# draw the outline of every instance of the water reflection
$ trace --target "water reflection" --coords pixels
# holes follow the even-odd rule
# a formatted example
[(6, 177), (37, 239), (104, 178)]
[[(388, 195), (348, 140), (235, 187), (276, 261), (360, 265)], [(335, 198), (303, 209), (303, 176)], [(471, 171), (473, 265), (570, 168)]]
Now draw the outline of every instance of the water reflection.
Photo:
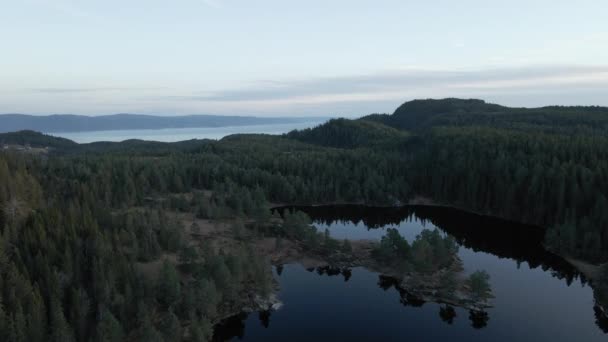
[[(223, 341), (237, 339), (241, 340), (247, 337), (245, 333), (247, 323), (256, 313), (242, 313), (224, 320), (219, 324), (215, 326), (213, 341)], [(398, 295), (394, 300), (404, 307), (409, 308), (423, 308), (427, 302), (412, 294), (399, 286), (399, 280), (388, 276), (381, 275), (377, 275), (378, 279), (376, 285), (382, 292), (395, 291)], [(325, 267), (311, 267), (305, 269), (306, 273), (315, 275), (320, 277), (343, 278), (344, 282), (348, 282), (353, 273), (353, 269), (349, 268)], [(472, 327), (476, 329), (481, 329), (487, 326), (489, 320), (489, 316), (488, 312), (470, 310), (468, 318)], [(453, 325), (457, 316), (457, 311), (452, 305), (446, 304), (442, 304), (438, 306), (438, 318), (449, 325)], [(260, 325), (263, 329), (267, 329), (271, 327), (271, 321), (272, 311), (260, 311), (257, 314)], [(280, 277), (284, 269), (285, 265), (279, 265), (274, 267), (275, 273)], [(372, 272), (366, 271), (366, 273), (373, 274)], [(359, 267), (359, 271), (363, 270)]]
[[(245, 331), (245, 322), (250, 314), (246, 313), (242, 313), (237, 315), (233, 316), (222, 321), (214, 327), (214, 332), (213, 341), (226, 341), (234, 338), (243, 339)], [(264, 327), (268, 328), (269, 324)]]
[(296, 265), (277, 266), (274, 273), (281, 284), (281, 298), (286, 305), (277, 312), (262, 312), (235, 316), (217, 326), (215, 332), (215, 340), (238, 339), (263, 340), (391, 340), (402, 339), (444, 341), (448, 339), (479, 341), (547, 340), (558, 341), (602, 341), (608, 331), (608, 320), (597, 306), (591, 311), (593, 300), (590, 289), (585, 287), (586, 279), (561, 258), (546, 251), (542, 245), (544, 231), (538, 227), (515, 224), (482, 216), (463, 213), (453, 209), (416, 206), (397, 208), (373, 208), (355, 206), (301, 207), (318, 224), (335, 225), (338, 221), (352, 227), (378, 236), (386, 226), (397, 226), (406, 231), (432, 225), (453, 237), (461, 247), (459, 254), (466, 266), (492, 270), (493, 286), (496, 290), (495, 307), (484, 312), (473, 312), (447, 304), (428, 303), (400, 288), (397, 281), (360, 268), (311, 268), (306, 270)]
[(604, 333), (608, 333), (608, 315), (598, 306), (594, 306), (594, 311), (596, 322), (596, 323)]
[(354, 205), (342, 205), (338, 206), (299, 206), (276, 208), (277, 212), (282, 213), (286, 210), (295, 210), (304, 212), (314, 219), (315, 224), (331, 225), (336, 222), (353, 224), (358, 225), (362, 223), (368, 230), (372, 230), (414, 221), (419, 221), (423, 225), (431, 224), (454, 237), (458, 244), (473, 250), (492, 254), (500, 258), (507, 258), (515, 260), (519, 263), (525, 262), (533, 269), (539, 267), (570, 284), (575, 280), (579, 279), (584, 283), (588, 282), (584, 276), (562, 258), (548, 251), (543, 247), (544, 229), (537, 226), (518, 224), (508, 221), (481, 215), (477, 215), (446, 207), (413, 206), (395, 207), (374, 207)]
[(259, 312), (259, 318), (260, 322), (264, 328), (268, 328), (270, 324), (270, 320), (271, 312), (270, 310), (265, 310), (267, 311), (263, 311)]
[(456, 310), (451, 306), (446, 304), (441, 306), (439, 311), (439, 315), (440, 319), (450, 325), (452, 325), (457, 314), (456, 315)]
[(470, 310), (469, 313), (469, 318), (471, 321), (471, 326), (476, 329), (481, 329), (487, 326), (489, 319), (488, 313), (484, 311), (476, 311)]

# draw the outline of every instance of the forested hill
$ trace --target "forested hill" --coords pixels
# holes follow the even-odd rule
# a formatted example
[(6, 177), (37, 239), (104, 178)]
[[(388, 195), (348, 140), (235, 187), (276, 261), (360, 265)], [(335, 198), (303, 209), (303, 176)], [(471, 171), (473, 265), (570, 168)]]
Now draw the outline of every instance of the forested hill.
[(170, 143), (151, 141), (146, 141), (135, 139), (131, 139), (120, 142), (95, 142), (83, 144), (79, 144), (71, 140), (42, 133), (33, 131), (26, 130), (16, 132), (0, 133), (0, 149), (15, 150), (33, 148), (44, 149), (48, 152), (57, 155), (92, 153), (116, 153), (127, 154), (140, 153), (163, 154), (193, 150), (205, 144), (211, 140), (197, 139)]
[(54, 149), (69, 150), (75, 148), (77, 148), (78, 144), (68, 139), (52, 136), (29, 130), (20, 131), (5, 133), (0, 133), (0, 147), (4, 145), (17, 145), (46, 148), (45, 147)]
[[(269, 218), (268, 203), (307, 204), (330, 203), (353, 203), (400, 206), (422, 196), (437, 203), (546, 227), (545, 243), (553, 252), (599, 264), (608, 261), (608, 157), (607, 110), (599, 107), (549, 107), (538, 109), (511, 109), (474, 100), (450, 100), (418, 101), (401, 106), (393, 115), (376, 115), (356, 120), (333, 120), (316, 128), (280, 136), (260, 135), (231, 135), (218, 141), (202, 140), (166, 143), (133, 140), (117, 143), (80, 144), (31, 131), (0, 134), (0, 341), (148, 341), (179, 340), (185, 328), (193, 341), (211, 339), (211, 324), (223, 313), (230, 312), (248, 284), (258, 284), (262, 290), (270, 288), (269, 266), (251, 248), (228, 254), (214, 249), (206, 236), (200, 240), (202, 249), (193, 251), (187, 239), (200, 235), (200, 227), (192, 224), (187, 235), (182, 218), (194, 215), (200, 219), (239, 219), (261, 227)], [(596, 301), (608, 308), (608, 264), (593, 283)], [(234, 236), (242, 229), (235, 225)]]
[[(332, 120), (313, 129), (292, 132), (283, 136), (237, 135), (214, 141), (195, 140), (177, 143), (144, 142), (135, 140), (118, 143), (75, 144), (69, 141), (28, 132), (0, 135), (0, 142), (8, 140), (40, 144), (48, 141), (57, 153), (69, 151), (76, 156), (82, 153), (132, 157), (144, 154), (191, 160), (203, 159), (225, 178), (246, 187), (260, 187), (268, 199), (276, 203), (293, 203), (348, 202), (382, 204), (406, 203), (416, 196), (424, 196), (438, 202), (548, 228), (547, 245), (557, 252), (596, 261), (608, 261), (608, 109), (604, 107), (547, 107), (532, 109), (503, 107), (478, 100), (441, 99), (406, 102), (391, 115), (374, 115), (355, 120)], [(209, 180), (201, 167), (182, 160), (169, 168), (173, 178), (179, 177), (179, 184), (201, 187), (196, 181), (188, 178), (192, 173)]]
[(19, 114), (2, 114), (0, 118), (0, 133), (24, 130), (31, 130), (45, 132), (68, 132), (133, 129), (155, 129), (178, 128), (213, 127), (292, 123), (312, 120), (311, 118), (275, 117), (277, 118), (243, 116), (198, 115), (180, 116), (160, 116), (129, 114), (122, 114), (99, 116), (65, 115), (38, 116)]
[(416, 100), (405, 103), (398, 107), (392, 115), (375, 114), (364, 117), (360, 120), (379, 122), (395, 128), (407, 130), (418, 131), (438, 126), (470, 126), (477, 125), (526, 130), (571, 132), (598, 131), (608, 130), (608, 108), (593, 106), (583, 107), (579, 106), (573, 107), (553, 106), (537, 108), (512, 108), (488, 103), (482, 100), (472, 99), (459, 99), (449, 98), (437, 100)]
[(368, 147), (391, 144), (399, 141), (408, 136), (408, 134), (404, 132), (380, 123), (363, 120), (333, 119), (325, 123), (314, 128), (310, 128), (298, 131), (293, 131), (287, 134), (288, 137), (310, 143), (318, 144), (326, 146), (346, 148), (363, 147)]
[[(556, 251), (597, 261), (608, 259), (608, 126), (608, 107), (573, 107), (511, 108), (487, 103), (480, 100), (443, 99), (439, 100), (417, 100), (404, 103), (391, 115), (374, 114), (354, 121), (331, 121), (314, 129), (291, 133), (286, 136), (302, 141), (325, 146), (353, 147), (352, 141), (365, 137), (366, 145), (354, 147), (371, 147), (390, 136), (399, 137), (390, 128), (406, 133), (407, 143), (394, 145), (392, 150), (400, 152), (407, 165), (401, 165), (401, 171), (406, 177), (410, 196), (424, 196), (441, 203), (453, 205), (488, 214), (548, 227), (547, 244)], [(377, 124), (370, 130), (365, 130), (367, 121)], [(383, 151), (388, 154), (390, 145), (382, 144)]]

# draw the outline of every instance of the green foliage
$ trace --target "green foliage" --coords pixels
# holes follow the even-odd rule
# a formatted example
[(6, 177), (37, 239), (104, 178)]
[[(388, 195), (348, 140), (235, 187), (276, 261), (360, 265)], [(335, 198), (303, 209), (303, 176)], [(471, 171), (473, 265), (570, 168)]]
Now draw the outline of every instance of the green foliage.
[(592, 261), (601, 261), (608, 258), (608, 235), (603, 229), (608, 223), (608, 217), (604, 208), (608, 203), (604, 194), (608, 191), (608, 180), (605, 176), (608, 171), (608, 137), (601, 135), (565, 135), (522, 132), (491, 128), (450, 128), (437, 129), (430, 135), (429, 142), (419, 153), (416, 162), (420, 169), (416, 179), (416, 191), (440, 202), (449, 203), (480, 212), (508, 218), (549, 228), (546, 241), (550, 247), (561, 253), (573, 255)]
[(167, 260), (164, 260), (158, 276), (157, 285), (157, 300), (163, 307), (168, 308), (172, 307), (179, 300), (180, 296), (181, 286), (178, 272), (173, 264)]
[[(181, 201), (187, 197), (179, 194), (168, 196), (180, 200), (172, 203), (162, 200), (171, 191), (193, 186), (183, 169), (175, 167), (178, 156), (168, 157), (173, 161), (155, 159), (101, 155), (84, 157), (55, 155), (45, 159), (30, 154), (0, 153), (0, 340), (45, 341), (114, 341), (132, 337), (136, 340), (163, 341), (161, 321), (137, 313), (143, 311), (166, 313), (169, 308), (173, 313), (168, 322), (175, 323), (175, 316), (181, 323), (194, 318), (199, 321), (206, 339), (210, 333), (209, 322), (227, 309), (226, 302), (233, 301), (246, 286), (259, 286), (261, 292), (267, 293), (271, 283), (268, 263), (253, 253), (243, 252), (236, 255), (220, 255), (203, 245), (204, 258), (200, 257), (196, 246), (185, 244), (185, 232), (181, 218), (167, 211), (172, 210), (191, 210), (208, 202)], [(251, 191), (232, 182), (228, 185), (208, 184), (216, 193), (210, 197), (202, 196), (228, 215), (257, 213), (261, 219), (269, 217), (258, 213), (265, 204), (264, 195), (257, 187)], [(160, 257), (169, 253), (178, 255), (180, 270), (191, 274), (181, 278), (174, 265), (168, 261), (162, 264), (155, 280), (141, 274), (139, 264), (154, 265)], [(238, 191), (236, 195), (224, 191)], [(219, 262), (224, 266), (214, 267)]]
[(331, 237), (327, 228), (323, 233), (319, 233), (315, 227), (311, 225), (311, 219), (304, 213), (296, 210), (292, 212), (285, 212), (283, 216), (283, 225), (270, 233), (276, 235), (275, 248), (280, 248), (283, 236), (291, 240), (300, 242), (304, 248), (310, 251), (325, 255), (331, 255), (340, 250), (344, 251), (339, 241)]
[(411, 245), (399, 234), (398, 229), (392, 228), (388, 228), (386, 234), (372, 252), (372, 256), (380, 262), (391, 265), (398, 268), (409, 269), (412, 267), (418, 272), (433, 272), (439, 269), (450, 266), (458, 249), (455, 241), (449, 236), (442, 237), (437, 229), (433, 230), (424, 229), (416, 238)]
[(95, 338), (95, 342), (119, 342), (124, 340), (124, 332), (120, 324), (114, 315), (108, 310), (104, 310), (101, 314), (101, 319), (97, 327)]
[(467, 283), (470, 288), (473, 297), (479, 300), (484, 300), (490, 298), (491, 296), (490, 276), (486, 271), (482, 271), (478, 270), (471, 274), (467, 280)]
[(190, 329), (190, 342), (205, 342), (211, 340), (212, 334), (211, 324), (205, 320), (195, 321), (191, 322)]
[(335, 251), (340, 250), (340, 242), (330, 236), (329, 229), (326, 228), (324, 232), (323, 246), (326, 251), (331, 252)]
[[(475, 100), (419, 100), (404, 104), (391, 115), (373, 115), (357, 120), (333, 120), (317, 128), (281, 136), (235, 135), (216, 141), (165, 143), (134, 141), (82, 145), (32, 132), (0, 134), (0, 142), (53, 148), (47, 155), (9, 151), (0, 153), (0, 340), (54, 341), (91, 340), (103, 335), (111, 340), (120, 335), (148, 341), (162, 340), (159, 322), (138, 314), (139, 310), (164, 313), (170, 306), (180, 322), (191, 321), (193, 314), (205, 339), (209, 337), (209, 321), (238, 298), (238, 293), (252, 283), (266, 290), (272, 285), (267, 262), (246, 249), (232, 255), (218, 253), (203, 243), (201, 255), (188, 248), (181, 218), (168, 211), (196, 213), (200, 218), (249, 220), (256, 231), (300, 244), (305, 249), (320, 253), (350, 250), (349, 246), (317, 231), (303, 213), (287, 213), (282, 224), (269, 216), (267, 202), (305, 204), (343, 202), (390, 205), (404, 203), (418, 195), (474, 211), (547, 227), (546, 244), (553, 250), (595, 262), (608, 261), (608, 198), (608, 109), (600, 107), (548, 107), (533, 109), (508, 108)], [(373, 254), (380, 261), (427, 273), (450, 264), (456, 245), (434, 232), (423, 232), (411, 245), (395, 231), (389, 231)], [(181, 271), (189, 273), (181, 282), (175, 267), (162, 266), (159, 278), (152, 282), (139, 272), (139, 263), (156, 263), (162, 255), (178, 253)], [(198, 239), (201, 228), (195, 225), (191, 229)], [(480, 286), (480, 296), (488, 292)]]
[(410, 250), (411, 248), (407, 240), (400, 235), (397, 229), (393, 228), (388, 228), (386, 234), (382, 238), (379, 245), (371, 252), (373, 256), (380, 261), (390, 263), (398, 262), (407, 260), (410, 256)]
[(439, 284), (440, 292), (443, 296), (449, 297), (453, 297), (458, 285), (458, 281), (454, 272), (448, 270), (441, 275), (439, 280)]
[(412, 262), (417, 270), (421, 272), (431, 272), (451, 265), (458, 250), (458, 246), (452, 237), (448, 236), (442, 237), (437, 229), (431, 230), (425, 229), (418, 235), (412, 244), (411, 251), (411, 256)]
[(180, 342), (182, 339), (182, 335), (180, 322), (178, 318), (172, 311), (168, 311), (163, 314), (160, 320), (160, 331), (162, 335), (165, 342)]
[(179, 255), (179, 262), (184, 266), (187, 271), (191, 271), (193, 267), (193, 264), (198, 260), (199, 256), (198, 252), (196, 247), (195, 247), (191, 245), (187, 246), (183, 246), (180, 250)]
[(391, 127), (370, 121), (361, 120), (333, 119), (325, 123), (314, 128), (305, 129), (300, 131), (293, 131), (287, 134), (289, 138), (320, 145), (339, 148), (374, 147), (390, 146), (400, 142), (409, 136), (406, 133)]
[(352, 250), (352, 246), (349, 240), (348, 239), (344, 239), (342, 243), (342, 244), (341, 248), (342, 252), (347, 253), (351, 253), (353, 249)]
[(141, 308), (138, 317), (138, 327), (136, 331), (137, 340), (141, 341), (160, 342), (164, 342), (163, 338), (159, 331), (155, 327), (152, 323), (148, 313), (147, 313), (145, 308)]

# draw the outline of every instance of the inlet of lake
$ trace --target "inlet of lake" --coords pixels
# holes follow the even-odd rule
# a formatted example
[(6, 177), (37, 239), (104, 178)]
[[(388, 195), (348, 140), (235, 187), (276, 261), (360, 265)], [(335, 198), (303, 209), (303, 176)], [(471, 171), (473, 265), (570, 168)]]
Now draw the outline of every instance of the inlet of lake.
[(232, 134), (268, 134), (279, 135), (297, 129), (299, 130), (316, 126), (324, 122), (324, 120), (316, 119), (312, 119), (309, 121), (299, 121), (284, 123), (214, 127), (177, 128), (155, 129), (135, 129), (96, 131), (70, 132), (56, 132), (46, 133), (54, 136), (66, 138), (78, 143), (87, 143), (103, 141), (117, 142), (132, 139), (136, 139), (149, 141), (170, 142), (174, 142), (195, 139), (212, 139), (216, 140)]
[(389, 227), (395, 228), (410, 242), (424, 229), (436, 229), (455, 238), (459, 246), (458, 254), (464, 265), (464, 273), (469, 274), (477, 270), (484, 270), (489, 273), (493, 296), (493, 307), (482, 313), (430, 302), (424, 302), (395, 287), (393, 281), (363, 268), (345, 270), (319, 269), (305, 269), (296, 263), (274, 267), (274, 275), (280, 286), (279, 297), (284, 305), (276, 311), (245, 313), (226, 319), (215, 327), (214, 339), (218, 341), (230, 340), (259, 341), (393, 341), (400, 340), (423, 341), (608, 341), (608, 324), (595, 305), (593, 291), (584, 277), (560, 257), (546, 251), (542, 245), (544, 231), (537, 227), (518, 224), (447, 208), (412, 206), (397, 208), (376, 208), (360, 206), (289, 207), (306, 212), (319, 230), (329, 229), (330, 235), (338, 239), (380, 239)]

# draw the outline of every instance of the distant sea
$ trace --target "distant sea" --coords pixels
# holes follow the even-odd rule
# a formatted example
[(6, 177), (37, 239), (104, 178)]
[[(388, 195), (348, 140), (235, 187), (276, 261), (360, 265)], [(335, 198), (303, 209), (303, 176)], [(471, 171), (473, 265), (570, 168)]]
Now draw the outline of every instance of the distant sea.
[(229, 135), (242, 133), (249, 134), (254, 133), (279, 135), (295, 129), (303, 129), (316, 126), (326, 121), (317, 119), (312, 121), (290, 123), (238, 126), (214, 127), (184, 128), (154, 129), (118, 130), (104, 131), (70, 132), (63, 133), (59, 132), (46, 133), (54, 136), (66, 138), (79, 143), (86, 143), (102, 141), (122, 141), (132, 139), (137, 139), (151, 141), (168, 142), (172, 142), (196, 139), (213, 139), (217, 140)]

